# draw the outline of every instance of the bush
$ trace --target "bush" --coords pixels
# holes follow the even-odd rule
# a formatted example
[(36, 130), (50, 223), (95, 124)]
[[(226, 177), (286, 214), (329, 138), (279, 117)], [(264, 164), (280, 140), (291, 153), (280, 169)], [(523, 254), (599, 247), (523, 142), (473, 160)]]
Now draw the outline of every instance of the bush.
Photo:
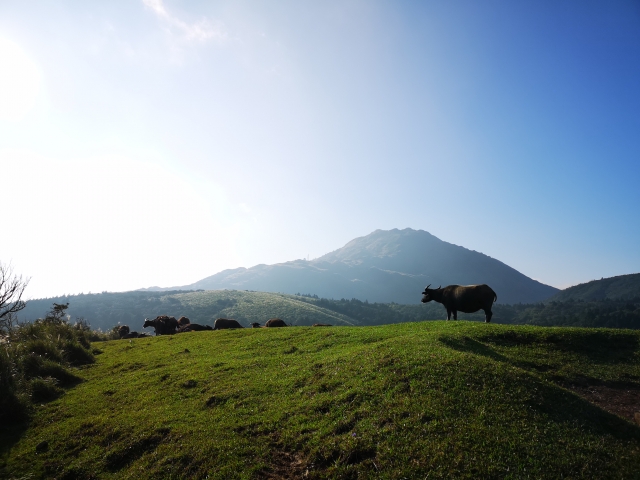
[(32, 403), (50, 401), (64, 393), (63, 387), (72, 385), (80, 380), (69, 368), (92, 363), (96, 360), (91, 350), (91, 338), (105, 339), (106, 335), (98, 332), (92, 333), (87, 322), (81, 319), (72, 326), (63, 316), (67, 304), (54, 304), (52, 311), (44, 318), (28, 324), (21, 324), (10, 329), (0, 345), (0, 423), (23, 420), (29, 413)]
[(90, 345), (88, 342), (86, 347), (77, 342), (67, 341), (63, 348), (63, 355), (65, 360), (72, 366), (78, 366), (93, 363), (95, 360), (93, 354), (89, 349)]
[(47, 402), (58, 398), (63, 392), (63, 390), (57, 386), (54, 378), (48, 377), (50, 378), (36, 378), (31, 381), (29, 385), (31, 396), (31, 400), (34, 402)]

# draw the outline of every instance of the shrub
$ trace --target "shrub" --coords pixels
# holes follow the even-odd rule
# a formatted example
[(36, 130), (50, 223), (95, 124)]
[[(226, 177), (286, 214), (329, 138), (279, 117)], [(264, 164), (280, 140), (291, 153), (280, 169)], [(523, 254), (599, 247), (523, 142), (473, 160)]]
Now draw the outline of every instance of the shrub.
[(59, 397), (64, 391), (55, 384), (55, 379), (49, 377), (47, 378), (36, 378), (30, 381), (29, 386), (31, 394), (31, 398), (33, 402), (45, 402), (53, 400)]
[(91, 348), (91, 337), (105, 339), (106, 335), (99, 332), (92, 333), (87, 322), (81, 319), (73, 326), (63, 317), (67, 304), (54, 304), (52, 311), (44, 318), (28, 324), (20, 324), (10, 329), (0, 345), (0, 422), (10, 422), (24, 419), (29, 413), (32, 403), (52, 400), (64, 393), (63, 388), (78, 382), (79, 378), (71, 372), (70, 367), (88, 364), (95, 361)]
[(70, 365), (75, 366), (83, 365), (95, 362), (95, 360), (93, 355), (89, 349), (91, 345), (87, 343), (86, 347), (77, 342), (67, 341), (63, 348), (63, 354), (64, 358)]

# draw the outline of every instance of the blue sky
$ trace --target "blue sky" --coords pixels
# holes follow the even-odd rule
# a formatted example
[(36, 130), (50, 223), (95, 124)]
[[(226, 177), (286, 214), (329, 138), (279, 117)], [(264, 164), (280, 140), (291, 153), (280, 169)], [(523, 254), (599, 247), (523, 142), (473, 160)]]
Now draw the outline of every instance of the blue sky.
[(140, 0), (101, 2), (8, 2), (0, 2), (0, 149), (5, 197), (13, 208), (5, 209), (5, 232), (0, 241), (0, 260), (32, 279), (27, 292), (31, 297), (188, 284), (227, 268), (320, 256), (376, 229), (409, 228), (426, 230), (442, 239), (489, 255), (542, 282), (561, 288), (593, 279), (640, 271), (640, 8), (638, 1), (510, 1), (386, 2), (365, 1), (279, 2)]

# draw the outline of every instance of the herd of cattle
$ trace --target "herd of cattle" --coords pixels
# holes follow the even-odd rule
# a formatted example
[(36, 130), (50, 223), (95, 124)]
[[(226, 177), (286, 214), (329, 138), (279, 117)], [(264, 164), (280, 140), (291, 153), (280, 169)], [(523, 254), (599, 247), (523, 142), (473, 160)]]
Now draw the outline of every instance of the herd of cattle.
[[(492, 316), (491, 306), (497, 301), (497, 294), (486, 284), (469, 286), (451, 285), (444, 288), (430, 289), (428, 285), (422, 293), (422, 303), (427, 303), (433, 300), (443, 305), (447, 312), (447, 321), (452, 317), (457, 320), (457, 312), (472, 313), (482, 309), (485, 313), (485, 322), (490, 323)], [(184, 316), (177, 320), (173, 317), (163, 315), (151, 320), (146, 318), (143, 328), (154, 327), (156, 335), (164, 335), (195, 331), (244, 328), (239, 322), (233, 319), (218, 318), (214, 323), (214, 327), (206, 325), (192, 324), (188, 318)], [(267, 321), (264, 326), (256, 322), (249, 324), (254, 328), (284, 327), (288, 326), (284, 321), (278, 318), (274, 318)], [(128, 326), (124, 325), (119, 327), (118, 332), (120, 338), (136, 338), (150, 336), (144, 333), (131, 332)], [(330, 326), (332, 325), (317, 323), (312, 326)]]
[[(192, 323), (188, 318), (183, 316), (178, 319), (172, 316), (163, 315), (152, 319), (145, 319), (143, 328), (153, 327), (156, 335), (169, 335), (187, 332), (207, 330), (218, 330), (225, 329), (244, 328), (237, 320), (220, 318), (216, 319), (214, 323), (214, 327)], [(131, 332), (128, 326), (122, 324), (117, 331), (120, 339), (141, 338), (151, 336), (146, 333)], [(284, 327), (289, 326), (282, 320), (278, 318), (274, 318), (267, 321), (264, 326), (257, 322), (249, 324), (253, 328), (263, 328)], [(313, 327), (324, 326), (332, 326), (329, 324), (315, 323)]]

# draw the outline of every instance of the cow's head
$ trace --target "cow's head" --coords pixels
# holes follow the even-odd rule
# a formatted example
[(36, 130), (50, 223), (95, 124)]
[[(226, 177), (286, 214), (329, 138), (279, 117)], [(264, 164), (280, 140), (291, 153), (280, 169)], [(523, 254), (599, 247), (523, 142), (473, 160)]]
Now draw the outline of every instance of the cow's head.
[(146, 328), (150, 326), (155, 326), (155, 320), (145, 319), (145, 321), (143, 327), (144, 328)]
[(434, 293), (442, 287), (438, 287), (438, 289), (429, 289), (430, 284), (429, 284), (422, 293), (423, 296), (421, 302), (423, 303), (427, 303), (434, 299)]
[(260, 323), (256, 322), (252, 323), (249, 325), (253, 328), (259, 328), (261, 327)]

